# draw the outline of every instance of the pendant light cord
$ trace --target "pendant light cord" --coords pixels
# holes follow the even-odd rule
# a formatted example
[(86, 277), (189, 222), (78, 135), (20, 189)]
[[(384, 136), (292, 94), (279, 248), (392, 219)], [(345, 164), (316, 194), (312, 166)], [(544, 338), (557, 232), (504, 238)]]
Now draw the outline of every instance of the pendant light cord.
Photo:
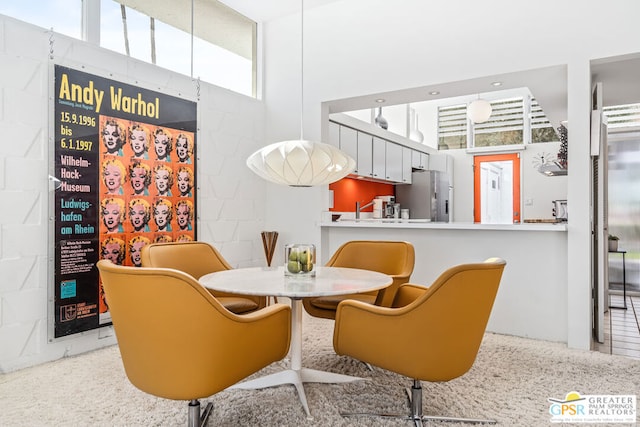
[(300, 87), (301, 91), (300, 100), (301, 98), (300, 105), (301, 110), (300, 113), (300, 140), (304, 140), (304, 82), (304, 0), (301, 0), (301, 26), (300, 24), (301, 32), (301, 70), (301, 74)]

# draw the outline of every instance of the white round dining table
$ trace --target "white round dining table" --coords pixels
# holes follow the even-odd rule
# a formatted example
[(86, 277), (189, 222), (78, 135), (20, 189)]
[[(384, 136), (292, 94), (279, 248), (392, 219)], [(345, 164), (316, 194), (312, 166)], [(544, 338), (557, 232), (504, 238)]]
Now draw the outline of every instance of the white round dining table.
[(375, 271), (337, 267), (316, 267), (316, 277), (285, 276), (283, 267), (253, 267), (227, 270), (206, 274), (198, 280), (205, 287), (213, 290), (248, 295), (287, 297), (291, 299), (292, 315), (291, 326), (290, 365), (288, 369), (259, 378), (234, 385), (232, 388), (257, 389), (286, 384), (293, 384), (296, 388), (300, 400), (308, 417), (311, 417), (303, 386), (304, 382), (327, 383), (338, 383), (354, 381), (362, 378), (302, 367), (302, 298), (310, 297), (344, 295), (379, 290), (392, 284), (392, 277)]

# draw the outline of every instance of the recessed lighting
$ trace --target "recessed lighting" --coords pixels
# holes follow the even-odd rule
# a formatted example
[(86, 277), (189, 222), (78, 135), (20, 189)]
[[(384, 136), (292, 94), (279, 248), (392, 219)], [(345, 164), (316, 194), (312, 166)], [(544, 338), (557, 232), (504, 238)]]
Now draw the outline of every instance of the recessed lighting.
[(430, 90), (429, 95), (434, 95), (432, 96), (438, 95), (441, 93), (438, 91), (431, 91)]
[(379, 98), (380, 99), (376, 99), (375, 102), (378, 103), (384, 103), (385, 101), (385, 99)]
[(497, 87), (502, 85), (503, 83), (499, 81), (494, 81), (496, 82), (492, 82), (491, 85)]

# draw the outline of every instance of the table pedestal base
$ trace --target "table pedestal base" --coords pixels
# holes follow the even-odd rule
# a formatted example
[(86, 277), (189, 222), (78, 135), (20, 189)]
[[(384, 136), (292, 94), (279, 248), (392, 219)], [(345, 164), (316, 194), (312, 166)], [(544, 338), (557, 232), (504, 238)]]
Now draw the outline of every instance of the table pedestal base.
[(342, 383), (363, 380), (363, 378), (340, 374), (324, 371), (306, 368), (302, 368), (299, 370), (289, 369), (237, 384), (228, 388), (233, 389), (259, 389), (286, 384), (292, 384), (296, 387), (300, 401), (308, 417), (311, 416), (307, 402), (305, 393), (303, 383)]
[(240, 383), (229, 388), (242, 389), (258, 389), (287, 384), (292, 384), (296, 387), (299, 398), (308, 417), (311, 417), (303, 385), (305, 383), (342, 383), (362, 380), (363, 378), (306, 368), (302, 367), (302, 314), (303, 310), (301, 298), (291, 298), (291, 305), (292, 310), (291, 325), (292, 329), (290, 351), (290, 364), (288, 369), (259, 378)]

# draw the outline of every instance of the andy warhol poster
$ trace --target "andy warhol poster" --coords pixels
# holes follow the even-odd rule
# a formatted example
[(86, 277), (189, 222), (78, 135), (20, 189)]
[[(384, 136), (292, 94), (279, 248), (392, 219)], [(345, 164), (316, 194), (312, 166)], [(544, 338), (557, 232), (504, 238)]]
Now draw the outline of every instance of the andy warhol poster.
[(54, 91), (55, 100), (54, 115), (55, 140), (54, 155), (54, 175), (58, 180), (54, 198), (54, 222), (55, 250), (54, 273), (54, 334), (56, 338), (97, 328), (111, 323), (108, 300), (104, 296), (95, 264), (100, 259), (108, 259), (119, 265), (140, 266), (141, 247), (153, 242), (187, 241), (196, 239), (196, 142), (197, 119), (195, 102), (56, 65)]

